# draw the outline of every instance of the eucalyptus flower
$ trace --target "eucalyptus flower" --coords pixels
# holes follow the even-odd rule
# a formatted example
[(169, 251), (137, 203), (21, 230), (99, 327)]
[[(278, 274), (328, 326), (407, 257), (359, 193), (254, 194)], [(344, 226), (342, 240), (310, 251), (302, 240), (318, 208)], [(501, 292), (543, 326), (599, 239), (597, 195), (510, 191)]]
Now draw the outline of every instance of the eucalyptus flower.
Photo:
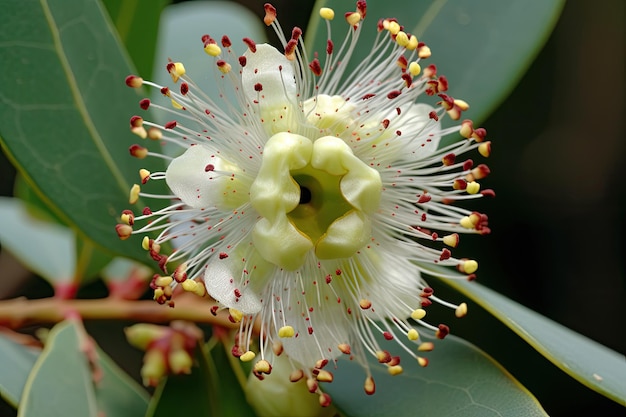
[[(345, 14), (347, 34), (339, 44), (333, 41), (330, 23), (335, 11), (324, 7), (318, 12), (327, 23), (327, 48), (310, 61), (302, 40), (302, 30), (296, 27), (286, 35), (277, 20), (275, 7), (266, 3), (264, 22), (275, 30), (282, 45), (280, 49), (244, 38), (247, 50), (241, 57), (233, 53), (227, 35), (218, 42), (208, 35), (202, 37), (204, 50), (213, 60), (221, 90), (231, 92), (235, 102), (226, 93), (208, 98), (186, 74), (183, 63), (169, 61), (167, 69), (177, 87), (172, 89), (130, 75), (125, 82), (132, 87), (156, 87), (172, 104), (164, 107), (144, 98), (139, 106), (172, 113), (172, 120), (162, 125), (133, 116), (130, 129), (138, 136), (181, 146), (183, 153), (175, 159), (152, 152), (140, 145), (132, 145), (129, 152), (136, 157), (157, 156), (168, 162), (165, 172), (140, 171), (142, 185), (155, 180), (165, 180), (172, 194), (155, 196), (134, 185), (130, 193), (131, 205), (141, 196), (171, 202), (169, 206), (153, 211), (147, 206), (140, 215), (125, 209), (116, 230), (123, 240), (133, 234), (145, 235), (143, 245), (165, 273), (152, 281), (156, 301), (173, 306), (172, 289), (178, 285), (203, 297), (206, 293), (218, 303), (210, 310), (228, 309), (230, 319), (239, 325), (232, 352), (243, 361), (254, 361), (253, 373), (260, 379), (271, 372), (275, 356), (287, 355), (292, 382), (305, 377), (309, 391), (318, 394), (321, 405), (330, 405), (330, 397), (321, 391), (317, 383), (333, 381), (332, 366), (341, 356), (361, 363), (366, 371), (364, 390), (371, 395), (376, 389), (366, 358), (372, 354), (393, 375), (403, 372), (400, 359), (389, 354), (388, 344), (397, 344), (424, 367), (429, 361), (420, 353), (433, 349), (432, 339), (445, 337), (450, 328), (425, 322), (426, 307), (435, 302), (454, 310), (457, 317), (465, 316), (467, 304), (456, 305), (437, 298), (422, 276), (434, 264), (456, 268), (472, 280), (479, 264), (474, 260), (454, 258), (451, 250), (458, 245), (461, 233), (488, 234), (487, 216), (457, 206), (462, 201), (493, 195), (493, 190), (481, 190), (479, 182), (490, 170), (462, 155), (470, 152), (487, 157), (491, 149), (484, 130), (467, 119), (445, 129), (440, 122), (446, 117), (459, 121), (468, 104), (447, 94), (448, 82), (433, 65), (422, 64), (432, 51), (393, 19), (381, 19), (377, 25), (378, 35), (372, 46), (359, 41), (366, 15), (366, 1), (357, 1), (356, 10)], [(451, 134), (463, 139), (440, 148), (440, 138)], [(362, 60), (354, 63), (353, 52), (367, 48), (371, 52)], [(174, 249), (169, 255), (160, 250), (167, 241)], [(459, 274), (451, 270), (448, 279), (458, 279)]]

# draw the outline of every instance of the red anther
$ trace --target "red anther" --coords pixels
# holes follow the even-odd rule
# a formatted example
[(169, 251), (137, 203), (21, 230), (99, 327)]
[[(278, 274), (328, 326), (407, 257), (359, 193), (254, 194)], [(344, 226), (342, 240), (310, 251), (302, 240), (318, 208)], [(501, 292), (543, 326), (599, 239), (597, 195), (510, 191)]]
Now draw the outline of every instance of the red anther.
[(386, 340), (390, 341), (388, 340), (393, 340), (394, 337), (393, 336), (390, 332), (385, 331), (384, 333), (383, 331), (383, 336)]
[(404, 70), (407, 68), (408, 64), (407, 58), (402, 55), (397, 59), (397, 64), (400, 68)]
[(342, 274), (342, 273), (341, 269), (336, 269), (335, 274), (336, 275), (338, 276)]
[(365, 0), (358, 0), (356, 4), (357, 10), (361, 15), (362, 19), (365, 19), (366, 15), (367, 8), (367, 4)]
[(327, 274), (325, 278), (325, 282), (328, 284), (330, 284), (332, 282), (332, 278), (330, 274)]
[(456, 157), (457, 156), (453, 153), (449, 153), (442, 158), (442, 161), (443, 165), (448, 166), (453, 165), (455, 161)]
[(175, 70), (175, 63), (173, 62), (168, 62), (166, 66), (166, 69), (168, 73), (170, 73)]
[(141, 127), (143, 123), (143, 118), (140, 116), (135, 115), (130, 118), (130, 123), (131, 127)]
[(472, 137), (473, 138), (477, 141), (475, 142), (482, 142), (485, 138), (487, 135), (487, 130), (481, 127), (474, 130)]
[(388, 351), (385, 350), (377, 352), (377, 358), (379, 363), (389, 363), (392, 359), (391, 355)]
[(395, 366), (400, 364), (401, 362), (401, 360), (400, 356), (393, 356), (389, 362), (388, 363), (389, 366)]
[(215, 305), (211, 307), (210, 311), (213, 316), (217, 316), (217, 313), (219, 309), (219, 306)]
[(480, 192), (480, 194), (486, 197), (495, 197), (495, 191), (492, 189), (485, 189)]
[(221, 68), (226, 66), (229, 64), (224, 60), (217, 60), (216, 63), (217, 67)]
[(242, 294), (240, 290), (236, 288), (233, 292), (236, 298), (241, 298), (242, 296)]
[(328, 42), (327, 43), (326, 52), (329, 55), (333, 54), (334, 44), (330, 39), (326, 41)]
[(427, 85), (425, 92), (428, 96), (432, 96), (439, 92), (438, 87), (438, 83), (435, 81), (429, 81), (426, 83)]
[(170, 94), (169, 92), (169, 88), (167, 87), (162, 87), (160, 90), (161, 94), (165, 96), (168, 96), (168, 98)]
[(394, 99), (401, 95), (401, 91), (399, 90), (396, 90), (389, 92), (387, 96), (388, 99)]
[(180, 91), (182, 95), (186, 95), (189, 91), (189, 87), (187, 83), (186, 82), (182, 82), (180, 87)]
[(225, 259), (229, 257), (229, 255), (228, 254), (224, 252), (220, 252), (219, 255), (219, 259)]
[(322, 75), (322, 68), (320, 62), (317, 58), (315, 58), (309, 63), (309, 67), (315, 76), (319, 76), (318, 77)]
[(254, 90), (258, 92), (261, 92), (263, 89), (263, 87), (261, 83), (256, 83), (254, 86)]
[(434, 231), (431, 235), (431, 238), (434, 240), (432, 241), (436, 241), (438, 238), (438, 234), (435, 232)]
[(431, 111), (429, 114), (429, 118), (434, 120), (437, 121), (439, 120), (439, 118), (436, 112), (435, 111)]
[(177, 126), (177, 122), (174, 120), (168, 122), (164, 125), (165, 129), (173, 129)]
[(450, 330), (448, 326), (443, 324), (438, 325), (438, 329), (435, 334), (438, 339), (443, 339), (449, 334)]
[[(422, 71), (422, 72), (425, 77), (432, 78), (436, 77), (437, 71), (437, 69), (435, 65), (433, 64), (429, 65)], [(418, 46), (419, 47), (420, 47), (419, 43)]]
[(448, 81), (446, 77), (442, 75), (438, 79), (438, 91), (440, 91), (444, 92), (448, 90)]
[(453, 108), (454, 106), (454, 99), (451, 97), (445, 94), (438, 94), (438, 96), (443, 100), (438, 103), (439, 104), (444, 108), (444, 109), (449, 110)]
[(124, 224), (118, 224), (115, 226), (116, 232), (121, 240), (125, 240), (129, 238), (131, 236), (132, 232), (132, 228), (130, 225)]
[(389, 119), (385, 119), (381, 122), (385, 130), (386, 129), (387, 129), (389, 125), (390, 122)]
[(407, 88), (411, 86), (412, 84), (412, 78), (410, 74), (406, 73), (404, 73), (403, 75), (402, 73), (402, 78), (405, 82)]
[(221, 39), (221, 43), (224, 48), (228, 48), (233, 44), (227, 35), (223, 35)]
[(308, 330), (308, 334), (310, 335), (313, 334), (313, 327), (309, 326), (307, 330)]
[(423, 297), (430, 297), (434, 292), (433, 288), (429, 287), (424, 287), (420, 296)]
[(134, 144), (129, 147), (129, 151), (130, 155), (136, 158), (141, 159), (145, 158), (147, 156), (148, 152), (147, 148), (144, 147), (138, 144)]
[(210, 172), (214, 171), (215, 167), (213, 164), (207, 164), (205, 167), (205, 172)]
[(477, 277), (476, 274), (471, 274), (466, 277), (466, 279), (469, 281), (474, 281), (476, 278)]
[(426, 298), (422, 298), (421, 301), (421, 307), (423, 307), (424, 308), (429, 306), (432, 305), (432, 301), (430, 299)]
[(241, 67), (245, 67), (247, 63), (247, 58), (244, 56), (240, 56), (238, 59), (239, 63)]
[(473, 166), (473, 160), (469, 159), (463, 163), (463, 170), (470, 170)]
[(187, 274), (183, 268), (182, 270), (180, 266), (178, 267), (177, 267), (172, 275), (173, 278), (176, 282), (181, 283), (187, 280)]
[(297, 45), (297, 41), (292, 39), (285, 45), (285, 56), (289, 57), (290, 56), (295, 52)]
[(146, 206), (142, 211), (142, 214), (148, 216), (146, 215), (151, 215), (152, 213), (151, 209), (150, 208)]
[(148, 110), (148, 107), (149, 109), (151, 103), (149, 99), (145, 98), (141, 100), (140, 100), (139, 104), (140, 108), (144, 110)]
[(423, 195), (419, 196), (417, 203), (419, 204), (423, 204), (428, 202), (430, 201), (432, 197), (430, 195), (426, 194), (421, 194)]
[(319, 370), (319, 369), (323, 369), (329, 362), (329, 360), (327, 359), (321, 359), (317, 361), (315, 365), (315, 368)]
[(332, 401), (331, 397), (329, 394), (325, 393), (321, 393), (319, 398), (319, 402), (322, 407), (327, 407), (331, 405)]
[(231, 353), (234, 357), (238, 358), (243, 355), (244, 351), (237, 345), (236, 344), (232, 347), (231, 352)]
[(265, 15), (263, 20), (266, 25), (269, 26), (273, 23), (276, 18), (277, 14), (275, 7), (271, 4), (269, 3), (265, 3), (264, 7), (265, 11)]
[(203, 36), (202, 34), (201, 40), (204, 46), (207, 46), (205, 45), (211, 43), (215, 43), (215, 42), (208, 34), (204, 34)]
[(368, 93), (364, 95), (360, 98), (363, 100), (367, 100), (372, 98), (376, 96), (376, 94)]
[(251, 39), (247, 37), (246, 37), (242, 39), (243, 41), (248, 47), (251, 52), (254, 53), (256, 52), (256, 43)]
[(291, 39), (295, 40), (297, 41), (300, 37), (302, 34), (302, 29), (301, 29), (297, 26), (292, 29)]
[(486, 177), (490, 174), (490, 170), (487, 165), (483, 164), (480, 164), (471, 171), (472, 176), (476, 179), (478, 180), (482, 179)]
[(446, 248), (444, 248), (440, 256), (439, 260), (442, 261), (449, 259), (451, 256), (451, 251)]
[(384, 19), (379, 19), (379, 21), (377, 23), (377, 30), (379, 33), (383, 31), (384, 29)]
[(126, 85), (129, 87), (134, 88), (138, 88), (142, 86), (143, 80), (142, 78), (134, 75), (128, 75), (125, 80)]

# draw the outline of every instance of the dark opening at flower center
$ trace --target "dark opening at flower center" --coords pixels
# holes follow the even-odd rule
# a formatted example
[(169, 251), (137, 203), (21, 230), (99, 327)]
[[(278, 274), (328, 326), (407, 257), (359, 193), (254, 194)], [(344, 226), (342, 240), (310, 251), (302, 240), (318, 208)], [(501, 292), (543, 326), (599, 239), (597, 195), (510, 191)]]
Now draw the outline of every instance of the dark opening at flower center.
[(332, 223), (353, 208), (343, 196), (340, 189), (340, 183), (342, 176), (331, 175), (324, 171), (308, 166), (302, 169), (292, 171), (291, 176), (298, 185), (300, 189), (299, 205), (286, 215), (297, 228), (315, 242), (324, 234)]

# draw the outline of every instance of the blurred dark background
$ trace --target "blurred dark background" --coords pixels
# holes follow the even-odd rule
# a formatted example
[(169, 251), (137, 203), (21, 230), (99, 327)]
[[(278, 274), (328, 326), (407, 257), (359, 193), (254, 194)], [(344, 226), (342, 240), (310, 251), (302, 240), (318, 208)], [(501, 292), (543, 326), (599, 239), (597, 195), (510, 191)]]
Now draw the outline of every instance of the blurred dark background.
[[(482, 185), (496, 190), (497, 198), (480, 202), (479, 211), (488, 212), (492, 231), (490, 236), (463, 238), (462, 255), (481, 260), (480, 282), (533, 309), (619, 352), (626, 351), (625, 271), (626, 189), (623, 184), (624, 139), (624, 50), (625, 7), (623, 0), (605, 0), (600, 4), (596, 2), (567, 2), (560, 20), (544, 48), (509, 97), (489, 119), (480, 123), (487, 129), (494, 146), (489, 163), (492, 174)], [(474, 307), (466, 320), (453, 326), (455, 333), (470, 340), (491, 354), (536, 395), (551, 416), (624, 416), (625, 409), (586, 388), (560, 371), (492, 317)], [(0, 259), (1, 280), (0, 299), (22, 295), (37, 297), (52, 295), (49, 286), (39, 278), (31, 276), (3, 252)], [(124, 344), (119, 323), (89, 323), (89, 330), (95, 332), (104, 348), (138, 375), (140, 353), (120, 349)], [(314, 2), (281, 0), (273, 2), (281, 12), (281, 25), (306, 27)], [(11, 195), (14, 171), (7, 160), (0, 156), (0, 195)], [(100, 282), (81, 291), (82, 296), (101, 296), (107, 291)], [(257, 14), (263, 12), (257, 0), (240, 0)], [(437, 288), (438, 294), (458, 301), (459, 295)], [(0, 415), (10, 415), (8, 410), (0, 407)]]

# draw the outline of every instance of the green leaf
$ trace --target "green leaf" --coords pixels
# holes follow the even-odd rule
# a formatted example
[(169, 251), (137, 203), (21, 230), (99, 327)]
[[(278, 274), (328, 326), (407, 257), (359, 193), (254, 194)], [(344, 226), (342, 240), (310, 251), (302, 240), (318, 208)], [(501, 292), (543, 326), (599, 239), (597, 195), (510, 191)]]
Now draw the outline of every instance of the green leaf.
[(0, 197), (0, 216), (3, 224), (0, 230), (0, 240), (3, 246), (7, 249), (25, 265), (42, 277), (54, 284), (71, 282), (74, 278), (76, 265), (74, 233), (68, 228), (59, 224), (41, 220), (45, 215), (33, 217), (30, 213), (37, 212), (36, 208), (28, 205), (17, 198)]
[[(129, 205), (127, 199), (131, 184), (139, 179), (137, 172), (141, 166), (153, 171), (164, 169), (159, 165), (151, 165), (130, 158), (127, 149), (134, 139), (129, 130), (128, 120), (137, 110), (138, 94), (124, 85), (124, 77), (133, 71), (99, 3), (94, 0), (71, 0), (60, 2), (27, 0), (20, 2), (5, 2), (0, 17), (0, 51), (5, 62), (11, 62), (0, 74), (2, 111), (0, 115), (0, 144), (28, 183), (59, 218), (79, 231), (82, 236), (111, 251), (146, 262), (148, 257), (141, 248), (139, 236), (121, 244), (114, 230), (117, 215)], [(163, 182), (150, 185), (150, 192), (161, 193), (156, 188)]]
[(17, 417), (65, 417), (70, 416), (97, 417), (98, 413), (93, 384), (93, 376), (86, 357), (81, 349), (84, 345), (76, 323), (66, 321), (55, 326), (48, 336), (45, 348), (37, 360), (33, 369), (29, 376), (21, 398)]
[[(626, 406), (626, 361), (624, 356), (537, 313), (475, 282), (460, 280), (442, 279), (442, 281), (474, 301), (516, 333), (550, 361), (562, 370), (586, 386), (625, 406)], [(437, 277), (438, 268), (433, 268), (433, 275)]]
[(240, 385), (230, 365), (222, 344), (213, 339), (209, 344), (198, 349), (195, 356), (197, 365), (192, 370), (191, 375), (174, 375), (169, 377), (160, 384), (155, 393), (150, 404), (146, 417), (169, 417), (173, 415), (178, 415), (182, 407), (187, 415), (196, 417), (225, 416), (239, 416), (243, 417), (254, 416), (254, 412), (247, 403)]
[[(334, 404), (348, 416), (396, 416), (400, 417), (443, 416), (521, 416), (526, 417), (547, 415), (533, 396), (528, 391), (494, 360), (481, 350), (460, 338), (449, 336), (437, 342), (434, 350), (424, 355), (429, 358), (429, 365), (423, 369), (408, 355), (401, 353), (404, 372), (396, 376), (389, 375), (385, 366), (380, 364), (373, 358), (368, 359), (373, 377), (376, 383), (376, 393), (370, 397), (363, 392), (364, 371), (357, 362), (341, 360), (334, 372), (334, 382), (323, 385), (323, 390), (331, 395)], [(381, 344), (388, 343), (382, 339)]]
[(99, 410), (103, 412), (105, 416), (118, 417), (135, 417), (142, 416), (146, 413), (149, 397), (145, 389), (124, 372), (108, 355), (98, 348), (98, 364), (101, 368), (103, 372), (102, 380), (96, 384), (96, 394)]
[[(485, 119), (509, 94), (522, 76), (547, 39), (564, 5), (564, 0), (530, 0), (521, 2), (494, 0), (475, 1), (469, 0), (448, 0), (416, 1), (368, 1), (367, 13), (359, 46), (355, 52), (353, 65), (367, 56), (377, 32), (376, 25), (379, 18), (397, 17), (408, 33), (414, 34), (431, 48), (432, 58), (422, 61), (422, 65), (437, 64), (438, 73), (446, 75), (450, 83), (450, 95), (469, 101), (471, 108), (462, 116), (479, 121)], [(338, 13), (333, 22), (333, 36), (336, 47), (340, 46), (342, 38), (348, 29), (342, 16), (344, 11), (355, 11), (354, 0), (317, 0), (306, 34), (308, 51), (319, 51), (322, 57), (325, 50), (327, 36), (324, 22), (316, 11), (321, 7), (330, 6)]]
[(16, 343), (4, 336), (0, 335), (0, 369), (3, 369), (0, 373), (0, 396), (11, 405), (17, 408), (17, 406), (28, 377), (40, 353), (38, 350), (26, 347)]
[(150, 79), (154, 61), (155, 49), (159, 23), (159, 17), (162, 10), (170, 1), (166, 0), (104, 0), (103, 3), (107, 10), (123, 44), (124, 44), (138, 71), (144, 78)]

